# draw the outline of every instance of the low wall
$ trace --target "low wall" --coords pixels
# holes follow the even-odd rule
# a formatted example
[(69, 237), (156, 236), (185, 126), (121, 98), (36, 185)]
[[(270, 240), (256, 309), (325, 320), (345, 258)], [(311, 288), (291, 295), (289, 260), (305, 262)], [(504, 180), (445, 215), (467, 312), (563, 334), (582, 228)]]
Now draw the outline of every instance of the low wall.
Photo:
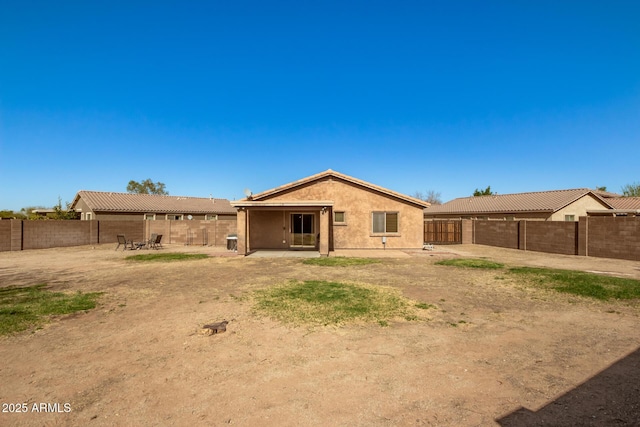
[(580, 251), (584, 251), (584, 255), (598, 257), (624, 259), (640, 261), (640, 217), (588, 217), (579, 219), (585, 230), (585, 240)]
[(208, 246), (226, 246), (228, 234), (237, 234), (237, 222), (234, 218), (233, 220), (217, 220), (213, 221), (209, 220), (171, 221), (146, 221), (145, 228), (145, 233), (147, 238), (153, 234), (163, 234), (162, 243)]
[(236, 219), (231, 220), (204, 221), (183, 221), (161, 220), (148, 221), (138, 220), (113, 220), (69, 221), (45, 220), (40, 221), (18, 220), (0, 220), (0, 251), (13, 251), (98, 244), (117, 243), (117, 235), (122, 234), (129, 240), (140, 241), (146, 240), (154, 233), (163, 235), (162, 243), (202, 245), (215, 246), (226, 246), (227, 235), (236, 233)]
[(474, 243), (478, 244), (516, 249), (519, 249), (519, 222), (511, 221), (500, 221), (480, 220), (478, 221), (474, 221)]
[(604, 216), (602, 217), (581, 217), (578, 222), (548, 221), (507, 221), (475, 220), (472, 225), (473, 243), (508, 248), (561, 254), (623, 259), (640, 261), (640, 217), (635, 216), (623, 217)]
[(519, 221), (520, 225), (520, 239), (519, 248), (527, 250), (551, 253), (574, 255), (578, 255), (578, 230), (579, 224), (575, 222), (543, 221)]

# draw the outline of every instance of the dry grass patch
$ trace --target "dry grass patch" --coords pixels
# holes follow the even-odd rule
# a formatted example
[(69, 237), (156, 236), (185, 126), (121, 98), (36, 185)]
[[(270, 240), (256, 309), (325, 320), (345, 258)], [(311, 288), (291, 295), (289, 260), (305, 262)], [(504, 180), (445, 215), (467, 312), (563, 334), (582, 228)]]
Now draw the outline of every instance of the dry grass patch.
[(87, 293), (77, 292), (72, 294), (48, 291), (44, 283), (32, 286), (22, 287), (9, 287), (0, 289), (0, 335), (6, 335), (26, 330), (32, 327), (45, 323), (50, 316), (68, 314), (95, 308), (97, 299), (101, 293)]
[(336, 266), (342, 267), (347, 266), (352, 266), (365, 265), (379, 263), (380, 261), (376, 259), (367, 258), (345, 257), (321, 257), (319, 258), (309, 258), (304, 260), (302, 264), (308, 265), (327, 266), (331, 267)]
[(313, 325), (317, 326), (338, 325), (359, 321), (374, 322), (386, 327), (391, 320), (415, 320), (424, 319), (424, 308), (420, 311), (416, 309), (416, 302), (403, 297), (397, 289), (361, 284), (311, 280), (313, 281), (291, 281), (285, 284), (261, 290), (255, 292), (255, 309), (271, 318), (293, 325)]
[(207, 254), (199, 254), (177, 253), (152, 253), (148, 254), (139, 254), (126, 257), (125, 259), (130, 261), (151, 262), (158, 262), (177, 261), (188, 260), (205, 259), (209, 257)]

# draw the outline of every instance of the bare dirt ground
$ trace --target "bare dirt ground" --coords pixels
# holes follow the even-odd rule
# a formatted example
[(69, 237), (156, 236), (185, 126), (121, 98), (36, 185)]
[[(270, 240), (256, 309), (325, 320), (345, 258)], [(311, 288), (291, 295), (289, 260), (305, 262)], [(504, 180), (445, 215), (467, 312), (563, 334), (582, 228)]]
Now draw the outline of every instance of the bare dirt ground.
[[(588, 270), (640, 279), (640, 265), (636, 262), (552, 255), (478, 246), (437, 247), (435, 251), (413, 251), (408, 258), (383, 258), (379, 264), (348, 268), (305, 266), (300, 259), (230, 257), (220, 249), (170, 246), (162, 251), (208, 252), (213, 256), (203, 260), (166, 263), (133, 263), (124, 259), (132, 252), (114, 252), (115, 245), (0, 253), (0, 286), (46, 283), (54, 290), (105, 292), (96, 310), (55, 319), (43, 328), (0, 339), (0, 401), (5, 411), (12, 404), (26, 404), (27, 413), (0, 412), (0, 425), (238, 425), (463, 426), (524, 425), (640, 425), (640, 302), (598, 302), (523, 286), (503, 271), (480, 271), (433, 265), (436, 260), (453, 257), (484, 257), (513, 265), (531, 265)], [(434, 305), (428, 321), (394, 321), (388, 327), (372, 324), (317, 328), (288, 327), (252, 312), (251, 291), (292, 279), (349, 281), (397, 287), (409, 298)], [(227, 332), (211, 336), (196, 333), (203, 324), (228, 319)], [(36, 412), (41, 403), (59, 404), (56, 412)]]

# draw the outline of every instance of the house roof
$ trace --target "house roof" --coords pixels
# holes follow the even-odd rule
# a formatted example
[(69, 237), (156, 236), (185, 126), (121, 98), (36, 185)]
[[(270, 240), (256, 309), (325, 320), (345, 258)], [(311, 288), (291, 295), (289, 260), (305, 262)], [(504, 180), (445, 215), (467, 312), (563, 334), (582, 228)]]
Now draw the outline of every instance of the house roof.
[(227, 199), (187, 197), (181, 196), (158, 195), (90, 191), (83, 190), (78, 192), (70, 208), (74, 209), (81, 198), (93, 212), (131, 212), (154, 213), (189, 213), (236, 214), (236, 209), (232, 207)]
[(625, 210), (635, 210), (640, 209), (640, 197), (617, 197), (613, 198), (607, 199), (607, 202), (612, 205), (614, 209)]
[(610, 199), (604, 199), (590, 189), (570, 189), (568, 190), (560, 190), (484, 196), (474, 196), (454, 199), (441, 205), (434, 205), (424, 211), (426, 215), (439, 214), (461, 214), (484, 213), (505, 213), (528, 212), (545, 212), (554, 213), (584, 196), (589, 194), (599, 200), (605, 208), (611, 208)]
[[(345, 181), (407, 202), (424, 208), (430, 206), (428, 202), (402, 194), (344, 174), (328, 169), (328, 170), (275, 188), (253, 195), (241, 201), (260, 201), (276, 194), (302, 186), (315, 181), (330, 177)], [(234, 205), (238, 202), (233, 202)]]

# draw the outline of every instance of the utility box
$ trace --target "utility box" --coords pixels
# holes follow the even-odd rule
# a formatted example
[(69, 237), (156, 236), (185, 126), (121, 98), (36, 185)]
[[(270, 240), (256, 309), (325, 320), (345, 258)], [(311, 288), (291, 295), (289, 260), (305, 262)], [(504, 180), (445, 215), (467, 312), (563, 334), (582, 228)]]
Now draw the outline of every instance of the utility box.
[(237, 243), (238, 237), (237, 239), (237, 234), (229, 234), (227, 237), (227, 250), (230, 250), (237, 251)]

